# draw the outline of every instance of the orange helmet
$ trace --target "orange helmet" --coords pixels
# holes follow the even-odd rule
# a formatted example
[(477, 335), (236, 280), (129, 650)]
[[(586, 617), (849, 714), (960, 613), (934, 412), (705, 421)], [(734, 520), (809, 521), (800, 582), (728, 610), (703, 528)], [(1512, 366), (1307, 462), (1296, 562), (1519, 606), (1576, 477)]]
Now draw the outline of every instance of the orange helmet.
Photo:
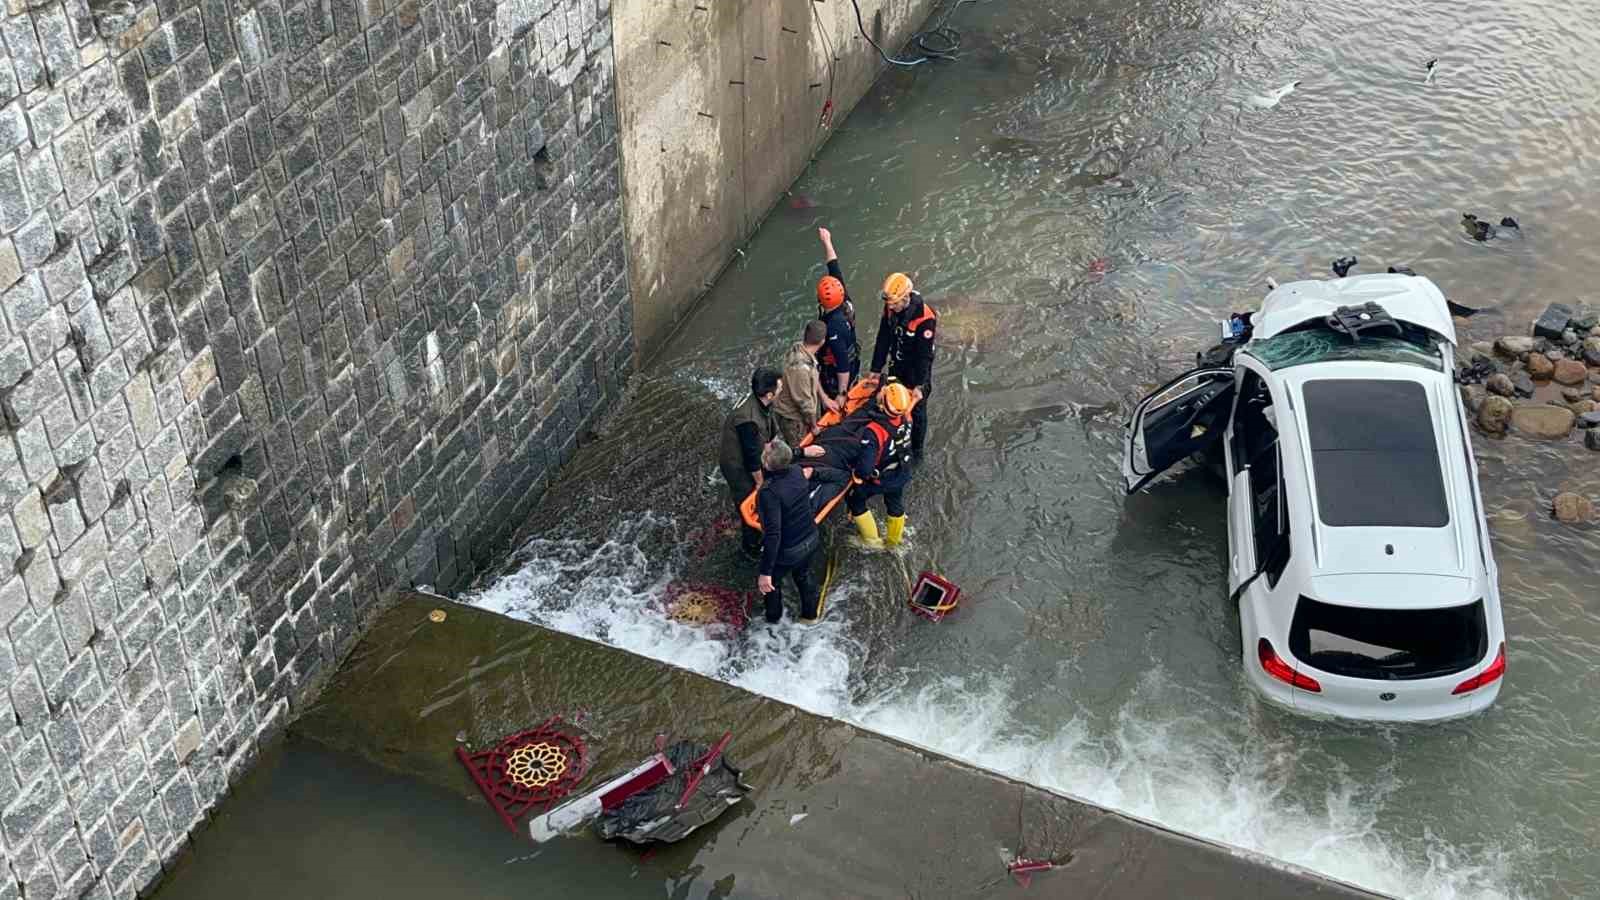
[(883, 387), (878, 394), (878, 400), (881, 407), (893, 416), (903, 416), (912, 408), (912, 395), (910, 390), (900, 383), (890, 383)]
[(830, 275), (820, 279), (817, 285), (817, 295), (819, 304), (824, 311), (831, 311), (839, 306), (845, 300), (845, 288), (841, 281), (837, 278)]
[(885, 278), (882, 289), (882, 297), (886, 303), (891, 302), (898, 302), (908, 297), (913, 289), (913, 284), (910, 278), (903, 273), (896, 272)]

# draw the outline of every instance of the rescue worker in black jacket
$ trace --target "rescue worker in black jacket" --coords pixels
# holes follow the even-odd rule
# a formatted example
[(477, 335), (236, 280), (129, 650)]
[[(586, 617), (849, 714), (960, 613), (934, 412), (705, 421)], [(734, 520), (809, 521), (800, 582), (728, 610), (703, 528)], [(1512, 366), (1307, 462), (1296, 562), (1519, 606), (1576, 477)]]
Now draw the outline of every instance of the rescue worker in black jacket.
[(824, 392), (830, 397), (841, 400), (860, 373), (860, 356), (855, 325), (855, 308), (844, 283), (841, 269), (828, 228), (818, 228), (818, 234), (823, 246), (828, 274), (817, 283), (818, 317), (826, 325), (826, 337), (822, 348), (817, 355), (820, 379)]
[(765, 620), (772, 625), (780, 621), (783, 612), (782, 583), (786, 576), (791, 576), (800, 594), (800, 621), (807, 624), (816, 623), (818, 616), (819, 591), (812, 572), (814, 557), (820, 547), (820, 540), (815, 526), (810, 498), (810, 484), (800, 468), (792, 465), (793, 455), (788, 445), (780, 439), (774, 439), (763, 448), (761, 461), (767, 475), (757, 494), (757, 505), (762, 526), (763, 544), (757, 587), (764, 600)]
[(761, 547), (761, 533), (743, 522), (740, 504), (763, 480), (761, 449), (780, 433), (778, 421), (771, 407), (782, 383), (781, 375), (776, 369), (761, 367), (752, 374), (751, 392), (726, 418), (723, 426), (719, 462), (720, 469), (727, 484), (735, 518), (741, 523), (741, 545), (746, 553), (753, 556)]
[(871, 367), (872, 378), (877, 379), (885, 372), (909, 388), (916, 402), (912, 413), (910, 456), (912, 464), (921, 462), (927, 433), (927, 399), (931, 392), (931, 379), (934, 361), (937, 318), (935, 310), (914, 290), (911, 279), (903, 273), (893, 273), (884, 282), (881, 294), (885, 307), (876, 338)]
[[(838, 425), (823, 431), (814, 442), (803, 449), (806, 465), (846, 468), (863, 481), (846, 497), (850, 512), (862, 541), (870, 547), (894, 546), (902, 541), (906, 520), (904, 492), (911, 479), (910, 451), (913, 393), (902, 384), (890, 382), (879, 391), (876, 405), (851, 415)], [(868, 500), (880, 494), (884, 497), (887, 516), (885, 536), (880, 538), (875, 520), (868, 508)]]

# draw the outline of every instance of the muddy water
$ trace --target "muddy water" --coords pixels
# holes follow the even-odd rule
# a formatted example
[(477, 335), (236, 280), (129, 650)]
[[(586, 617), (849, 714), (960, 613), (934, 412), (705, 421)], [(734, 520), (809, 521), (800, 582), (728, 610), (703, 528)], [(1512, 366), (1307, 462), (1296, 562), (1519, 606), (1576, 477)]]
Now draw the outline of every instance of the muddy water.
[[(1600, 467), (1578, 447), (1476, 438), (1510, 634), (1508, 683), (1496, 708), (1471, 720), (1420, 729), (1309, 722), (1258, 703), (1240, 676), (1238, 620), (1226, 602), (1222, 489), (1199, 472), (1126, 500), (1116, 481), (1121, 416), (1142, 387), (1183, 369), (1226, 311), (1254, 306), (1267, 278), (1321, 277), (1334, 257), (1358, 254), (1360, 274), (1403, 263), (1433, 277), (1455, 301), (1498, 309), (1471, 321), (1469, 340), (1519, 332), (1548, 300), (1585, 300), (1600, 267), (1596, 228), (1600, 27), (1586, 4), (1425, 0), (1402, 8), (1376, 2), (985, 2), (962, 6), (963, 59), (884, 77), (795, 187), (817, 205), (776, 211), (597, 442), (586, 448), (529, 528), (534, 540), (474, 602), (654, 656), (1195, 833), (1249, 847), (1390, 893), (1425, 897), (1590, 895), (1600, 891), (1595, 653), (1600, 649), (1600, 534), (1553, 524), (1544, 512), (1554, 491), (1576, 487), (1600, 495)], [(910, 545), (897, 555), (865, 553), (834, 530), (835, 580), (824, 625), (755, 629), (726, 642), (661, 617), (660, 591), (673, 578), (750, 585), (755, 573), (704, 530), (723, 512), (713, 458), (718, 422), (757, 362), (775, 362), (812, 308), (817, 225), (832, 227), (850, 282), (864, 300), (887, 271), (908, 270), (943, 317), (929, 460), (912, 490)], [(905, 614), (905, 579), (928, 568), (960, 583), (970, 601), (937, 627)], [(1522, 220), (1522, 236), (1479, 245), (1457, 226), (1460, 212)], [(1301, 87), (1269, 111), (1246, 100), (1295, 79)], [(864, 337), (875, 329), (871, 302), (862, 303)]]

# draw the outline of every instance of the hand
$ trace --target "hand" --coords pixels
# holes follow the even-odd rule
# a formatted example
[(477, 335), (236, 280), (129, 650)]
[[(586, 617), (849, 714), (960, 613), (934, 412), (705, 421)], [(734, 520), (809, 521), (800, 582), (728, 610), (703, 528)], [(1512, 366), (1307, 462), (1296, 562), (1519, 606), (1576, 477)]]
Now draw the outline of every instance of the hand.
[(919, 387), (913, 388), (912, 393), (913, 397), (916, 402), (921, 402), (924, 397), (923, 390)]
[(759, 470), (753, 473), (754, 482), (757, 488), (759, 488), (763, 485), (764, 479), (764, 470)]
[(831, 244), (831, 234), (830, 230), (824, 227), (818, 227), (818, 233), (819, 239), (825, 244)]
[(812, 479), (814, 468), (807, 466), (801, 468), (802, 475), (807, 479)]
[(871, 372), (859, 379), (861, 383), (867, 385), (876, 385), (881, 379), (880, 373), (875, 372)]
[(830, 397), (824, 396), (822, 402), (825, 409), (829, 412), (834, 413), (838, 413), (841, 407), (839, 402), (835, 399)]
[(770, 575), (759, 575), (757, 582), (758, 590), (763, 595), (771, 592), (775, 589)]
[(815, 458), (823, 456), (825, 452), (824, 448), (811, 443), (801, 449), (802, 456), (808, 458)]

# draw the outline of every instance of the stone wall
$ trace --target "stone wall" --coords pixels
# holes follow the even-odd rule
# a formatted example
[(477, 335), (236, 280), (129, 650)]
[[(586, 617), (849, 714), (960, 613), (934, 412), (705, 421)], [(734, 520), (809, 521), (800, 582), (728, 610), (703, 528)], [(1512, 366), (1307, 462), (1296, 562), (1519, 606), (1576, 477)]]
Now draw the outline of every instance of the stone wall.
[(623, 242), (608, 0), (159, 0), (8, 0), (0, 24), (0, 668), (0, 898), (132, 897), (184, 848), (187, 835), (396, 587), (422, 582), (450, 589), (496, 555), (590, 422), (618, 393), (633, 353)]

